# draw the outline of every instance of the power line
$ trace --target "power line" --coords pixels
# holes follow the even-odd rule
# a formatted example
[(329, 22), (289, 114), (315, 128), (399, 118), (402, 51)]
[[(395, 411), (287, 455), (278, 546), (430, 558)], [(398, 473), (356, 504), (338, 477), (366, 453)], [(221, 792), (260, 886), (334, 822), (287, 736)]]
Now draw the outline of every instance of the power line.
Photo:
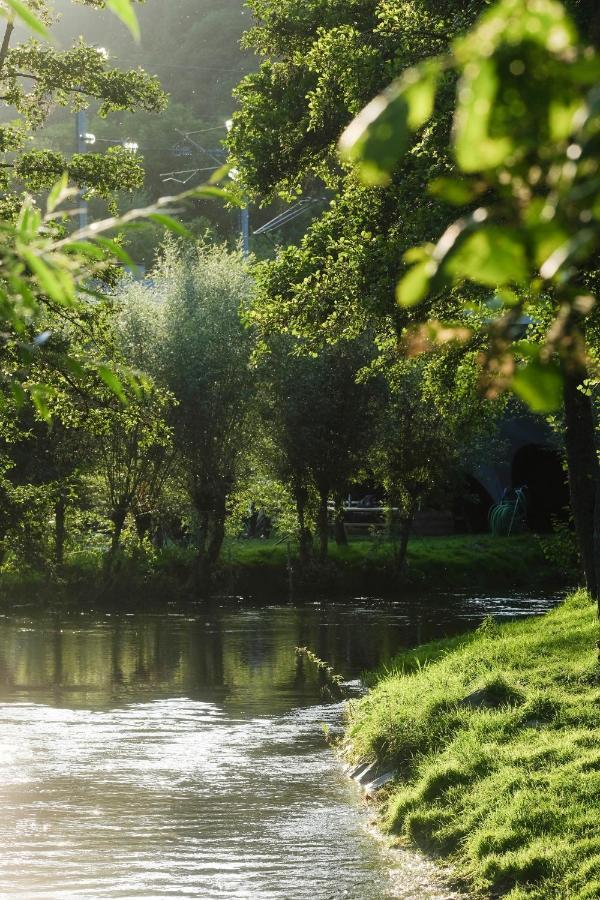
[[(177, 64), (157, 62), (152, 62), (152, 68), (164, 69), (164, 68), (188, 70), (193, 71), (209, 71), (229, 73), (242, 74), (247, 70), (246, 65), (239, 68), (232, 68), (213, 66), (201, 66)], [(143, 62), (147, 65), (150, 65), (147, 60), (145, 61), (140, 58), (137, 63)], [(118, 56), (113, 58), (118, 61)], [(135, 60), (130, 61), (135, 62)]]
[[(175, 171), (163, 173), (159, 173), (159, 177), (164, 181), (162, 182), (172, 181), (183, 185), (188, 183), (196, 175), (202, 172), (217, 171), (219, 167), (217, 165), (212, 167), (208, 167), (184, 170)], [(177, 176), (184, 176), (188, 176), (184, 178), (176, 177)]]

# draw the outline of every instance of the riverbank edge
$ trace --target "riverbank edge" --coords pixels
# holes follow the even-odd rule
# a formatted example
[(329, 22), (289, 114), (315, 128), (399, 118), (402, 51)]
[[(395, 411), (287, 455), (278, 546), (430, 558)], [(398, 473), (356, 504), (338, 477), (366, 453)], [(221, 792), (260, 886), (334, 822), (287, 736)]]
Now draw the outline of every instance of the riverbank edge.
[(85, 594), (95, 603), (160, 604), (167, 597), (194, 600), (215, 596), (269, 597), (340, 596), (389, 596), (402, 591), (539, 590), (542, 585), (552, 588), (573, 583), (573, 571), (553, 559), (551, 538), (540, 539), (531, 534), (505, 538), (482, 535), (413, 539), (409, 544), (406, 566), (399, 572), (394, 565), (393, 544), (379, 541), (353, 541), (346, 547), (332, 546), (327, 561), (314, 560), (301, 566), (296, 551), (285, 542), (229, 541), (225, 546), (221, 561), (209, 584), (192, 586), (193, 552), (177, 549), (150, 557), (142, 555), (123, 556), (109, 575), (102, 555), (74, 554), (61, 569), (21, 571), (11, 567), (0, 574), (0, 602), (21, 601), (25, 598), (37, 601), (77, 600)]
[(501, 625), (488, 618), (475, 633), (433, 642), (398, 656), (390, 667), (369, 676), (370, 692), (362, 699), (348, 702), (348, 728), (339, 748), (374, 803), (380, 829), (390, 838), (415, 847), (447, 864), (469, 896), (515, 900), (589, 900), (600, 896), (600, 837), (596, 828), (600, 812), (600, 669), (597, 644), (600, 633), (596, 609), (583, 590), (570, 594), (562, 605), (543, 616)]

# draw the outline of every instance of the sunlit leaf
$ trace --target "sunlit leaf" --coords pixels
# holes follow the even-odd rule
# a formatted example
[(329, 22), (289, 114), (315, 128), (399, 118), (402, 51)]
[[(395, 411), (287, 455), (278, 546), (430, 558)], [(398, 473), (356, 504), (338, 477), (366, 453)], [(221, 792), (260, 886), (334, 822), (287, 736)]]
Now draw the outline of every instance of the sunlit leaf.
[(537, 358), (533, 358), (524, 365), (516, 370), (512, 380), (512, 389), (534, 412), (543, 413), (549, 413), (558, 410), (562, 403), (563, 378), (559, 366), (553, 363), (544, 364)]
[(549, 125), (549, 129), (552, 140), (559, 141), (566, 139), (572, 134), (575, 126), (579, 119), (581, 111), (585, 108), (584, 97), (567, 98), (553, 97), (548, 107)]
[(15, 15), (31, 30), (47, 40), (50, 40), (50, 35), (46, 27), (40, 19), (20, 0), (4, 0)]
[(441, 70), (441, 62), (434, 59), (409, 70), (385, 91), (368, 104), (346, 129), (341, 137), (339, 147), (342, 158), (357, 165), (358, 171), (363, 182), (370, 185), (384, 185), (389, 183), (391, 174), (410, 145), (413, 133), (428, 121), (433, 112), (438, 81)]
[(111, 9), (126, 26), (129, 30), (136, 41), (140, 41), (140, 31), (138, 21), (130, 0), (106, 0), (106, 4), (107, 8)]
[(210, 184), (206, 184), (197, 187), (185, 192), (181, 195), (181, 199), (220, 199), (235, 203), (236, 201), (232, 194), (224, 189)]
[(77, 253), (91, 258), (97, 260), (101, 260), (106, 259), (106, 252), (100, 247), (89, 242), (81, 241), (73, 241), (64, 245), (63, 249), (65, 253)]
[(48, 386), (43, 384), (37, 384), (29, 386), (29, 392), (33, 403), (38, 413), (43, 420), (50, 423), (52, 416), (48, 404), (50, 393)]
[(455, 280), (465, 279), (489, 286), (498, 286), (526, 283), (529, 274), (526, 251), (522, 236), (517, 229), (495, 225), (484, 225), (457, 242), (444, 260), (443, 267), (445, 273)]
[(60, 180), (54, 185), (49, 194), (47, 202), (47, 209), (49, 213), (52, 213), (69, 194), (68, 181), (68, 177), (67, 173), (64, 173)]
[(65, 285), (58, 276), (43, 260), (32, 252), (26, 249), (21, 249), (21, 255), (35, 276), (42, 292), (46, 294), (49, 298), (63, 305), (74, 299), (65, 292)]
[(431, 260), (427, 260), (412, 266), (397, 285), (396, 295), (398, 303), (402, 306), (409, 307), (413, 306), (424, 300), (428, 293), (430, 286), (432, 265)]
[(534, 257), (538, 267), (542, 267), (546, 261), (560, 248), (565, 246), (568, 242), (569, 238), (567, 233), (559, 224), (553, 221), (537, 224), (529, 230), (530, 239), (534, 249)]
[(194, 239), (194, 234), (180, 222), (176, 220), (172, 217), (165, 214), (157, 213), (152, 213), (147, 217), (151, 220), (156, 222), (164, 227), (171, 232), (192, 240)]
[(25, 402), (26, 398), (26, 393), (21, 383), (13, 379), (10, 383), (11, 392), (18, 407), (22, 406)]
[(229, 164), (225, 164), (214, 172), (211, 175), (208, 182), (211, 186), (217, 184), (226, 178), (229, 173), (230, 173), (231, 167)]
[(498, 0), (480, 17), (476, 26), (466, 35), (455, 41), (454, 50), (461, 63), (478, 56), (490, 56), (501, 42), (514, 46), (524, 42), (534, 43), (559, 56), (577, 43), (577, 31), (560, 0)]
[(95, 236), (94, 240), (112, 256), (134, 272), (138, 271), (138, 268), (129, 255), (117, 241), (99, 236)]
[(477, 198), (478, 191), (475, 185), (465, 179), (445, 177), (440, 177), (429, 183), (428, 190), (430, 194), (452, 205), (459, 206), (467, 205)]
[(114, 394), (125, 404), (127, 403), (127, 398), (122, 384), (120, 380), (113, 370), (104, 364), (100, 364), (97, 369), (99, 376)]
[(71, 356), (66, 356), (62, 357), (62, 361), (65, 368), (78, 379), (82, 379), (85, 375), (85, 370), (83, 366), (75, 359)]
[(513, 149), (513, 141), (507, 136), (492, 137), (490, 133), (490, 121), (499, 87), (499, 80), (495, 63), (492, 59), (481, 59), (469, 63), (464, 72), (458, 88), (458, 101), (454, 126), (454, 151), (458, 165), (465, 172), (475, 172), (493, 168), (503, 162)]

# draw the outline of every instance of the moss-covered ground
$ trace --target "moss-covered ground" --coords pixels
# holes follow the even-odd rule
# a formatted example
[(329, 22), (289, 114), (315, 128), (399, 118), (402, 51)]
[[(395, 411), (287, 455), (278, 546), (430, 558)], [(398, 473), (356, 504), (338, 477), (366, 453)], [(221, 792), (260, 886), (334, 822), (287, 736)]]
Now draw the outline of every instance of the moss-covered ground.
[(380, 757), (398, 772), (396, 779), (379, 794), (382, 825), (388, 831), (452, 859), (457, 873), (477, 894), (521, 900), (589, 900), (600, 897), (600, 670), (597, 645), (599, 630), (596, 609), (581, 590), (546, 616), (500, 626), (487, 619), (478, 631), (466, 637), (432, 643), (398, 657), (390, 670), (376, 675), (371, 693), (350, 707), (348, 740), (355, 758)]

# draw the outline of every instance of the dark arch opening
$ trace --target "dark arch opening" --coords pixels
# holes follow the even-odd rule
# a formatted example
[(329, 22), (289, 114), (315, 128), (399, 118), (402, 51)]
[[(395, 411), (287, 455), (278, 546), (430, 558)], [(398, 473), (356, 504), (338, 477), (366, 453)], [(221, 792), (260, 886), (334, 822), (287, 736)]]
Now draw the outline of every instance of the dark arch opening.
[(520, 447), (513, 458), (511, 475), (513, 488), (525, 487), (527, 500), (527, 522), (530, 529), (535, 532), (550, 532), (553, 528), (553, 521), (567, 521), (569, 514), (569, 493), (566, 475), (558, 452), (552, 448), (533, 444)]

